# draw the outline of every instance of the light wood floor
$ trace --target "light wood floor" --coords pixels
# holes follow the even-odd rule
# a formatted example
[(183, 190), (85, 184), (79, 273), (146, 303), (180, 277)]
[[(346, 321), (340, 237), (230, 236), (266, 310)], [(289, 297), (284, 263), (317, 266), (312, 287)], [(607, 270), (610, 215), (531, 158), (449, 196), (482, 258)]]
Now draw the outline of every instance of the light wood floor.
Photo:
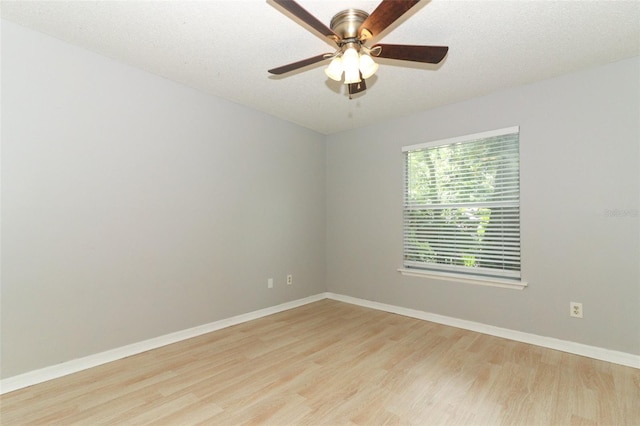
[(325, 300), (181, 342), (4, 395), (0, 399), (2, 425), (49, 424), (69, 425), (132, 424), (185, 425), (198, 424), (221, 425), (251, 424), (356, 425), (398, 424), (445, 425), (640, 425), (640, 370), (329, 300)]

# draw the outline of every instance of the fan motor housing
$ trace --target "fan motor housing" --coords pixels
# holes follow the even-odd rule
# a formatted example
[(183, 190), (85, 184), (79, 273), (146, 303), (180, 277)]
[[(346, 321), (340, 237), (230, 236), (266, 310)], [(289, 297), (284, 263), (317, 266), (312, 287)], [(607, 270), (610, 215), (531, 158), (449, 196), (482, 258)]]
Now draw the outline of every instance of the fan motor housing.
[(347, 9), (338, 13), (331, 19), (330, 28), (343, 39), (358, 38), (358, 30), (363, 22), (364, 22), (369, 15), (368, 13), (359, 9)]

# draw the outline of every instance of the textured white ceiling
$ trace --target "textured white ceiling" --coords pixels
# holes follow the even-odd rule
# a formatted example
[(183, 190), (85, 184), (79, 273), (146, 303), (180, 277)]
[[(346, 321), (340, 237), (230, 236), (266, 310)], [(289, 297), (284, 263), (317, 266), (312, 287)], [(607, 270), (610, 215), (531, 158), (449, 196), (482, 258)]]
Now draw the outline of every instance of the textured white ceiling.
[[(291, 19), (269, 0), (214, 0), (206, 1), (1, 1), (0, 12), (3, 18), (178, 82), (328, 134), (482, 95), (505, 88), (528, 83), (584, 68), (640, 55), (640, 1), (486, 1), (423, 0), (376, 40), (387, 43), (449, 45), (449, 54), (439, 66), (382, 60), (378, 73), (367, 81), (368, 90), (350, 101), (345, 94), (343, 85), (328, 79), (323, 72), (324, 62), (284, 77), (270, 76), (268, 69), (334, 50), (332, 46)], [(379, 0), (298, 0), (299, 4), (328, 25), (333, 14), (350, 7), (372, 12)]]

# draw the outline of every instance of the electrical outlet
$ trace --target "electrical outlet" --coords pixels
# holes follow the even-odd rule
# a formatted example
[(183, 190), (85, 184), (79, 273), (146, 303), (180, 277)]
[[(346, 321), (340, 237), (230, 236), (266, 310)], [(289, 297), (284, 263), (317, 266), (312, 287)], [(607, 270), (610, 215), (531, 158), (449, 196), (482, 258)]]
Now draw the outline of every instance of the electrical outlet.
[(583, 318), (583, 308), (582, 303), (574, 302), (570, 302), (570, 316), (573, 317), (579, 318)]
[(287, 274), (287, 285), (291, 285), (293, 284), (292, 275), (293, 274), (289, 274), (288, 276)]
[(267, 284), (268, 288), (273, 288), (274, 284), (274, 282), (273, 278), (269, 278)]

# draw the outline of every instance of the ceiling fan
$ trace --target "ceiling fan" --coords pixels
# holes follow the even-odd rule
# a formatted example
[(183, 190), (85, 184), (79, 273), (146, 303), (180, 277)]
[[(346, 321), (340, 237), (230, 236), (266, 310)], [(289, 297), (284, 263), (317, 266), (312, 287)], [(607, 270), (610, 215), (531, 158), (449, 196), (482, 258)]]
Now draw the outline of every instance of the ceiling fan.
[(333, 41), (338, 46), (335, 52), (322, 54), (279, 67), (267, 71), (272, 74), (281, 75), (321, 61), (332, 59), (325, 72), (329, 78), (340, 82), (344, 73), (344, 82), (348, 88), (349, 96), (366, 90), (365, 80), (373, 75), (378, 70), (378, 64), (373, 61), (372, 57), (437, 64), (447, 55), (448, 46), (432, 46), (385, 44), (378, 44), (368, 47), (367, 42), (378, 35), (421, 0), (383, 0), (371, 14), (358, 9), (346, 9), (332, 17), (329, 28), (303, 8), (295, 0), (272, 0), (277, 4), (309, 26), (320, 35)]

